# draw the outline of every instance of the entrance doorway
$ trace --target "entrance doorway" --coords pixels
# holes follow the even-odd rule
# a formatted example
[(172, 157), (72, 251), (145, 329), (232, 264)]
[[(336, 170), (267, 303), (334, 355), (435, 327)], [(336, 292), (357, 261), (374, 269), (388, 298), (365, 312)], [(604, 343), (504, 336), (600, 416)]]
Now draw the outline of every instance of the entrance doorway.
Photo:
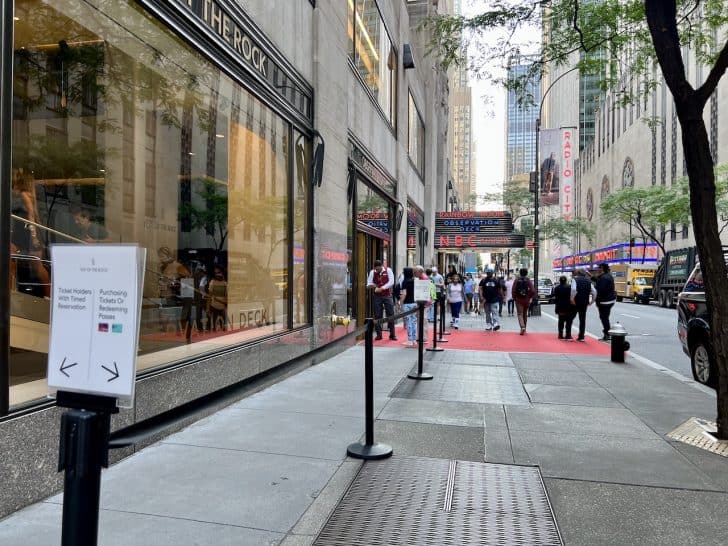
[(374, 265), (374, 260), (380, 259), (387, 267), (392, 267), (390, 241), (365, 232), (357, 230), (356, 235), (356, 277), (359, 281), (355, 290), (354, 315), (358, 324), (363, 324), (364, 318), (373, 317), (372, 292), (366, 289), (367, 278)]

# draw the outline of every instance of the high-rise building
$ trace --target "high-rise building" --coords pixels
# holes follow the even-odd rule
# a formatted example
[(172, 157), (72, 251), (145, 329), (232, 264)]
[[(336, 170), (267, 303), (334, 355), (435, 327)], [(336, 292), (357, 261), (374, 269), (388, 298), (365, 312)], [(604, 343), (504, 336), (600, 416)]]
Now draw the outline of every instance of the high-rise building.
[[(507, 95), (506, 128), (506, 180), (511, 180), (514, 175), (525, 173), (533, 170), (535, 162), (535, 124), (538, 113), (541, 90), (539, 81), (529, 81), (517, 89), (509, 89)], [(526, 75), (535, 58), (524, 56), (512, 58), (509, 66), (507, 75), (509, 83), (517, 81)]]
[[(472, 90), (469, 83), (467, 63), (466, 62), (455, 68), (450, 77), (450, 91), (451, 103), (449, 124), (452, 137), (450, 141), (451, 149), (449, 154), (452, 161), (451, 168), (453, 187), (458, 196), (461, 208), (468, 209), (473, 208), (474, 202), (470, 200), (470, 196), (476, 193), (474, 162), (474, 151), (472, 125)], [(461, 2), (456, 0), (454, 6), (455, 14), (461, 14)], [(467, 60), (467, 52), (463, 51), (462, 57)]]

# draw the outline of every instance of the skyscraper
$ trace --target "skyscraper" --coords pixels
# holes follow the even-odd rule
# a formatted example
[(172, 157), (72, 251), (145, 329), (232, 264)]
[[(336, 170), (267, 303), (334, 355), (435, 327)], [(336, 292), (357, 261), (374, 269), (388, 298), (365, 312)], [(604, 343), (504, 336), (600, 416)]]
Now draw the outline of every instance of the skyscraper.
[[(541, 91), (540, 86), (540, 81), (530, 81), (517, 90), (509, 88), (507, 95), (506, 126), (506, 180), (510, 180), (515, 175), (529, 172), (534, 169), (535, 159), (535, 122), (537, 118)], [(512, 58), (508, 68), (508, 83), (516, 82), (526, 74), (530, 66), (535, 59), (526, 56)]]

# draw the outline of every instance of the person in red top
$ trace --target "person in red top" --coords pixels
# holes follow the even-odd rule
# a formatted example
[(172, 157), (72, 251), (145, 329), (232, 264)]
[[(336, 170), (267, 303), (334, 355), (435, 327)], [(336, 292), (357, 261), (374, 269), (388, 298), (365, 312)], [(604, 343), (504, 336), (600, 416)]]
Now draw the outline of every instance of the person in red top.
[(516, 307), (516, 313), (518, 318), (520, 329), (520, 334), (524, 335), (526, 330), (528, 310), (532, 299), (537, 295), (532, 281), (528, 277), (528, 270), (522, 267), (519, 272), (519, 276), (514, 282), (512, 289), (512, 294)]
[[(384, 268), (380, 260), (375, 260), (373, 269), (370, 272), (367, 279), (367, 288), (373, 291), (373, 295), (374, 315), (375, 319), (382, 319), (384, 310), (387, 317), (392, 317), (394, 312), (392, 288), (396, 279), (390, 267)], [(390, 334), (389, 336), (390, 340), (397, 340), (394, 321), (389, 320), (388, 325)], [(382, 327), (378, 322), (375, 326), (376, 335), (375, 340), (382, 340)]]

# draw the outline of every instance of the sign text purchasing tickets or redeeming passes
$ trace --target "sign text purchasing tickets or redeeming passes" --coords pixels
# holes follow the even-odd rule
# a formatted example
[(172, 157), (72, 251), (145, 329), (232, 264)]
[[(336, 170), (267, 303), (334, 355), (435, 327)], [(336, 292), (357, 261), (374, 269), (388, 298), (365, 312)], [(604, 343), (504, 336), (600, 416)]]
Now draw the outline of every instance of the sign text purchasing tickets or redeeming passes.
[(124, 408), (132, 405), (134, 391), (141, 297), (145, 257), (145, 249), (130, 245), (53, 245), (51, 251), (53, 280), (52, 285), (50, 340), (48, 360), (48, 386), (51, 391), (59, 390), (115, 397)]

